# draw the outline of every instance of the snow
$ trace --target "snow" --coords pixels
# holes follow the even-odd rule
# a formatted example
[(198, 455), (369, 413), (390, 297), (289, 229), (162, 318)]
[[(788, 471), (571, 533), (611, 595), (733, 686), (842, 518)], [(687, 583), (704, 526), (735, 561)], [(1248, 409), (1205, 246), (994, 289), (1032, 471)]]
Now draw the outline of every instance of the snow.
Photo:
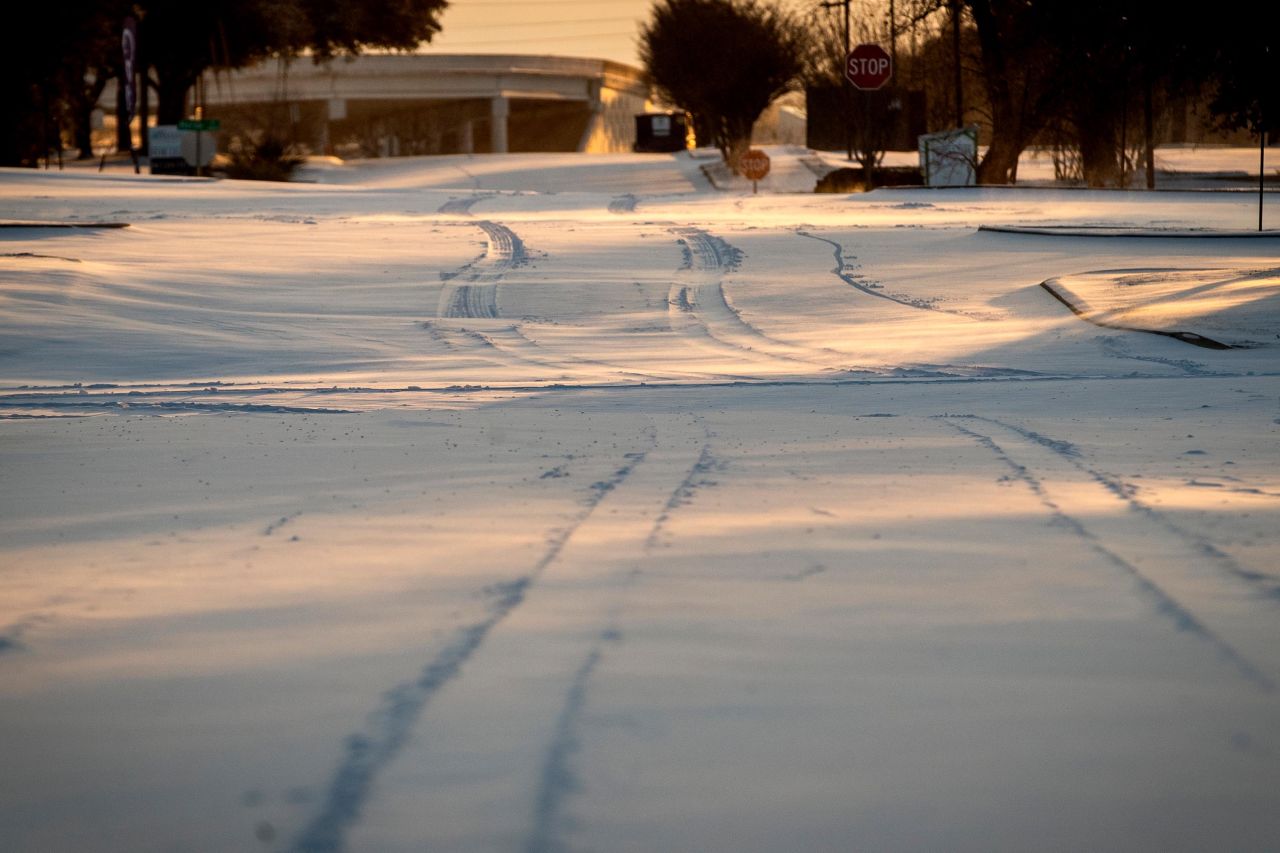
[(0, 227), (0, 791), (0, 849), (21, 851), (282, 850), (1266, 850), (1280, 834), (1280, 237), (1256, 235), (1256, 197), (1234, 192), (1127, 193), (1045, 189), (884, 190), (852, 196), (781, 193), (808, 170), (803, 149), (773, 147), (778, 183), (714, 192), (693, 156), (512, 155), (313, 163), (294, 185), (9, 170), (0, 172), (0, 218), (14, 222), (130, 222), (125, 229)]

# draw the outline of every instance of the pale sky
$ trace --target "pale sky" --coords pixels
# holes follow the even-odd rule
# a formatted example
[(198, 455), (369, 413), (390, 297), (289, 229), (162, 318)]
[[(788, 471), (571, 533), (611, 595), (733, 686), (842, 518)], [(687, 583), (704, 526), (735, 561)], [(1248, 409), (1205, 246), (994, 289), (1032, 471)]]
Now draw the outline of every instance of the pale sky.
[(443, 31), (422, 51), (456, 53), (532, 53), (607, 59), (638, 66), (636, 43), (641, 22), (648, 18), (653, 0), (452, 0), (442, 19)]

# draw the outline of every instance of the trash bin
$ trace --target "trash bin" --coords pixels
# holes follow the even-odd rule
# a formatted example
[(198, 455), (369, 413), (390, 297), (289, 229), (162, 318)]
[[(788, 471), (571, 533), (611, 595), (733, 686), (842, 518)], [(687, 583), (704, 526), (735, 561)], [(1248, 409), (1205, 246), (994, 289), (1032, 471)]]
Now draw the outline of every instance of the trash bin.
[(672, 152), (684, 150), (693, 146), (692, 139), (692, 123), (687, 113), (673, 112), (639, 114), (635, 116), (636, 126), (636, 141), (633, 149), (638, 152)]

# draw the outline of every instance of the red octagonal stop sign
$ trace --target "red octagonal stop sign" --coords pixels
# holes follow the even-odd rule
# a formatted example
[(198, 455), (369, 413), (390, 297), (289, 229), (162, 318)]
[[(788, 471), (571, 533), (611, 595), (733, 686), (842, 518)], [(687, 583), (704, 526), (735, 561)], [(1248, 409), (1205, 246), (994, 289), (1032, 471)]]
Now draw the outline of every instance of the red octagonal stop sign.
[(890, 56), (881, 46), (874, 44), (862, 44), (854, 48), (847, 56), (845, 73), (850, 82), (859, 90), (877, 90), (883, 87), (892, 77), (892, 61)]

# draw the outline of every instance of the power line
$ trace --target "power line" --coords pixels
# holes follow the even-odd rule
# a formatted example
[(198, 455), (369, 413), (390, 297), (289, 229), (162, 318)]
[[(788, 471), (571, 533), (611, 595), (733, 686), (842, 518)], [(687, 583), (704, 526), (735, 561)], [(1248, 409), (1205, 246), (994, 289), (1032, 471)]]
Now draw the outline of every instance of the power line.
[(585, 5), (600, 6), (604, 0), (467, 0), (463, 2), (456, 0), (454, 8), (470, 8), (476, 6), (516, 6), (525, 7), (539, 5)]
[[(458, 42), (450, 42), (443, 44), (434, 41), (431, 43), (432, 47), (438, 47), (442, 50), (451, 50), (457, 48), (464, 48), (493, 45), (512, 44), (529, 44), (532, 40), (528, 37), (524, 38)], [(547, 36), (541, 37), (543, 41), (561, 41), (598, 38), (630, 36), (635, 35), (633, 30), (579, 34)]]
[(558, 26), (582, 24), (615, 23), (635, 21), (630, 17), (614, 17), (610, 18), (578, 19), (544, 20), (532, 22), (518, 22), (479, 24), (457, 25), (467, 30), (478, 29), (509, 28), (516, 27), (523, 28), (539, 26)]

